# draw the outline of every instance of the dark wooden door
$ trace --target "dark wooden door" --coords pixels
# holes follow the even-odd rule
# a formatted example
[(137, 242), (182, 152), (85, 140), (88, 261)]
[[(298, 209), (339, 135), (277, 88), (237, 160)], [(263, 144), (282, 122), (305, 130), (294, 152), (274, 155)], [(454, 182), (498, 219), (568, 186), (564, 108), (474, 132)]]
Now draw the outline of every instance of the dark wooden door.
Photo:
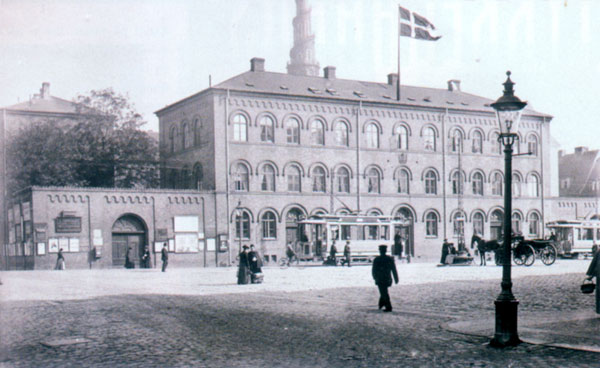
[(112, 253), (113, 265), (118, 266), (125, 266), (125, 260), (128, 248), (131, 247), (132, 251), (131, 253), (133, 258), (132, 261), (136, 263), (136, 267), (139, 267), (139, 262), (141, 245), (143, 240), (143, 235), (137, 234), (113, 234), (112, 241)]

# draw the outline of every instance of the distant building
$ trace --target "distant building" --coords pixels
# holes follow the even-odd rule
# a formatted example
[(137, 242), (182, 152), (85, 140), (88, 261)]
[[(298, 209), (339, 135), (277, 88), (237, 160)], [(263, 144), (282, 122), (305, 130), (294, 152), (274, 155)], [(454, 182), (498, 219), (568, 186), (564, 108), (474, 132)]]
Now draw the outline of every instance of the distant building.
[(590, 150), (586, 147), (576, 147), (574, 153), (566, 154), (560, 150), (559, 157), (559, 191), (561, 197), (598, 197), (600, 193), (600, 150)]

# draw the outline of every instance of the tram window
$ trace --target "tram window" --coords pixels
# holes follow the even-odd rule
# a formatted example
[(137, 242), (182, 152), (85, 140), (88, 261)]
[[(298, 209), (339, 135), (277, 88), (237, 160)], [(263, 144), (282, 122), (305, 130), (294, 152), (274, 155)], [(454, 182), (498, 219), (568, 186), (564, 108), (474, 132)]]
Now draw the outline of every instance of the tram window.
[(593, 229), (591, 228), (584, 228), (582, 232), (583, 234), (583, 239), (580, 240), (593, 240)]
[(597, 229), (596, 232), (596, 236), (595, 240), (599, 241), (600, 239), (600, 229)]
[(351, 226), (347, 225), (343, 225), (341, 226), (342, 234), (342, 240), (350, 240), (352, 239), (351, 232)]
[(339, 232), (337, 224), (336, 226), (331, 226), (331, 239), (334, 240), (339, 240)]
[(385, 225), (386, 226), (381, 226), (381, 234), (380, 238), (383, 240), (388, 240), (389, 238), (389, 226)]
[(380, 237), (378, 235), (379, 231), (379, 227), (376, 225), (370, 225), (365, 227), (368, 232), (365, 238), (369, 240), (376, 240)]

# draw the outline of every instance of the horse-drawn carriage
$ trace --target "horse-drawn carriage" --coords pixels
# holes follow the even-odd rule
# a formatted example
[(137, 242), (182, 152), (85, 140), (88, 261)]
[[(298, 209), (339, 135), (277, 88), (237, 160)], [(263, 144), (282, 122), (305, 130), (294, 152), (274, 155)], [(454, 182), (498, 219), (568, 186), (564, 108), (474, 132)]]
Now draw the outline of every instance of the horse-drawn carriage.
[[(558, 253), (553, 240), (547, 239), (526, 239), (522, 236), (513, 236), (512, 251), (512, 260), (517, 265), (531, 266), (538, 257), (547, 266), (552, 265), (555, 261)], [(486, 266), (486, 254), (490, 252), (493, 253), (493, 257), (496, 265), (502, 265), (502, 258), (500, 250), (502, 249), (502, 242), (497, 240), (491, 240), (487, 241), (474, 234), (472, 238), (471, 248), (476, 247), (476, 252), (480, 256), (475, 258), (477, 264)]]

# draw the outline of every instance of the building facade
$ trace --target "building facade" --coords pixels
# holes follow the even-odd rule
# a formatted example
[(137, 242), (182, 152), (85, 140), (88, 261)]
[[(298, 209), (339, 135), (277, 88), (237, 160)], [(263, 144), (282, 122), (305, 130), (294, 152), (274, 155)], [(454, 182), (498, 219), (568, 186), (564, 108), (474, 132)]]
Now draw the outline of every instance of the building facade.
[[(403, 217), (412, 225), (399, 229), (408, 240), (409, 250), (415, 257), (436, 258), (445, 237), (460, 243), (476, 232), (486, 238), (498, 238), (503, 220), (504, 153), (497, 139), (499, 131), (490, 100), (461, 91), (459, 81), (450, 81), (445, 89), (400, 86), (400, 99), (396, 95), (397, 75), (389, 74), (387, 83), (368, 82), (337, 79), (334, 67), (325, 67), (323, 77), (266, 72), (263, 59), (254, 58), (248, 71), (157, 111), (160, 127), (161, 181), (164, 188), (201, 188), (215, 191), (217, 212), (232, 243), (255, 243), (270, 260), (282, 255), (286, 242), (300, 242), (305, 235), (298, 221), (313, 214), (324, 213), (336, 214), (353, 212)], [(526, 108), (515, 149), (517, 153), (532, 152), (513, 160), (513, 227), (531, 238), (542, 236), (547, 206), (544, 199), (550, 192), (550, 116)]]

